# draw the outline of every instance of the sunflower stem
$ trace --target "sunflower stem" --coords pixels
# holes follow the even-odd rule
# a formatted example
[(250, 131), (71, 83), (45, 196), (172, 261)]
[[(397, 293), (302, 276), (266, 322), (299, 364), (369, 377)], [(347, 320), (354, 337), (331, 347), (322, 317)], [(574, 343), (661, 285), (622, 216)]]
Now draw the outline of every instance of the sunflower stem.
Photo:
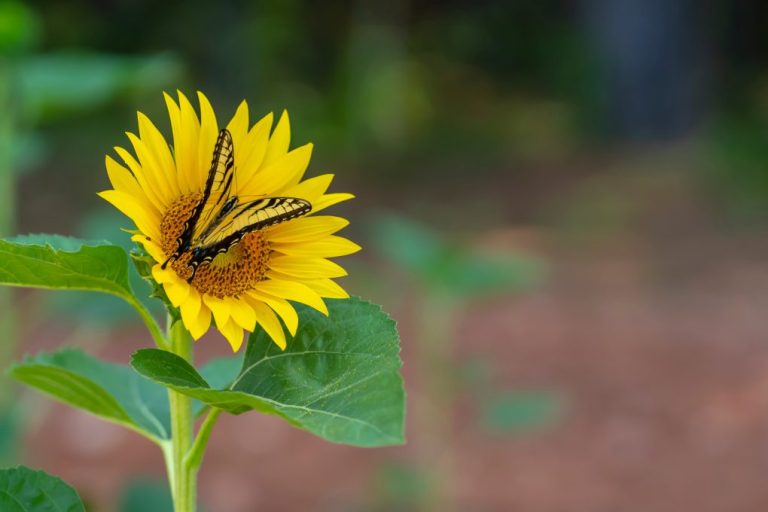
[[(185, 461), (193, 440), (193, 427), (194, 417), (192, 411), (192, 399), (187, 396), (173, 390), (169, 389), (169, 395), (171, 419), (171, 457), (172, 461), (168, 468), (169, 472), (169, 483), (171, 487), (175, 512), (196, 512), (196, 484), (197, 470), (190, 471)], [(192, 340), (181, 321), (173, 322), (169, 315), (168, 322), (168, 337), (170, 344), (170, 351), (183, 358), (191, 364), (193, 363)]]

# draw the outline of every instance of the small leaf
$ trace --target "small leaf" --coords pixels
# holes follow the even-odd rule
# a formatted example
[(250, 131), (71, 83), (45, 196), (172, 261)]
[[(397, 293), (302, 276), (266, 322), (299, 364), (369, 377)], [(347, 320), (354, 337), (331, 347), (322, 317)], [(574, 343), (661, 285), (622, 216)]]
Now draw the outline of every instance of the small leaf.
[(279, 350), (263, 331), (259, 331), (250, 337), (241, 372), (227, 389), (213, 389), (196, 370), (180, 357), (157, 349), (145, 349), (134, 353), (131, 363), (136, 371), (154, 381), (234, 414), (254, 410), (283, 417), (292, 424), (333, 442), (362, 446), (379, 446), (403, 443), (404, 393), (400, 372), (399, 341), (394, 322), (376, 306), (358, 299), (327, 300), (330, 313), (328, 317), (306, 307), (298, 307), (301, 318), (298, 331), (284, 352)]
[(58, 352), (33, 356), (13, 366), (8, 372), (11, 377), (43, 392), (60, 401), (136, 431), (155, 441), (165, 440), (170, 437), (169, 405), (166, 390), (162, 387), (139, 377), (126, 366), (101, 361), (75, 349), (65, 349)]
[(167, 351), (155, 349), (141, 349), (132, 355), (131, 365), (143, 375), (152, 375), (154, 379), (170, 387), (184, 386), (195, 388), (209, 388), (208, 384), (192, 365), (176, 354)]
[(59, 478), (49, 475), (42, 471), (37, 471), (21, 466), (19, 467), (0, 470), (0, 509), (4, 512), (85, 512), (84, 506), (76, 491)]
[(89, 242), (77, 239), (55, 235), (27, 235), (8, 239), (0, 239), (0, 258), (3, 263), (0, 267), (0, 284), (8, 285), (56, 289), (70, 289), (100, 291), (113, 294), (124, 298), (133, 297), (128, 278), (128, 261), (125, 251), (120, 247), (104, 242)]

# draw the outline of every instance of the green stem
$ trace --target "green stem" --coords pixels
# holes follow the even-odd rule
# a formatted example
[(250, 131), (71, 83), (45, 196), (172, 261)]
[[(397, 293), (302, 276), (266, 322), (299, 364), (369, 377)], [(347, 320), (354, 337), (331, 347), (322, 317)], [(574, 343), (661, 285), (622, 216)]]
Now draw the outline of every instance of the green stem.
[(187, 470), (196, 474), (201, 464), (205, 450), (213, 428), (222, 410), (217, 408), (211, 408), (199, 430), (193, 445), (190, 450), (185, 459), (185, 465)]
[(157, 346), (165, 350), (174, 351), (171, 345), (172, 341), (166, 338), (163, 334), (157, 322), (144, 304), (130, 294), (121, 297), (125, 300), (138, 312), (152, 336)]
[[(172, 462), (169, 466), (169, 481), (172, 491), (175, 512), (195, 512), (196, 506), (196, 471), (190, 471), (185, 461), (193, 442), (193, 427), (194, 417), (192, 411), (192, 399), (184, 394), (169, 389), (169, 395), (171, 418), (171, 440), (170, 457)], [(171, 351), (192, 364), (192, 340), (181, 321), (174, 322), (169, 318), (169, 337)]]

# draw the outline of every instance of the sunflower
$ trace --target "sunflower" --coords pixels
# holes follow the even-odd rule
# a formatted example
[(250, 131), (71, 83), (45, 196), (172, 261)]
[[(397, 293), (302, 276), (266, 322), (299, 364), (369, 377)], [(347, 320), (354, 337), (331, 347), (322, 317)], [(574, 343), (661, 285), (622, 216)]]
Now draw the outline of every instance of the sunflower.
[(288, 113), (284, 111), (273, 130), (273, 114), (266, 115), (251, 127), (247, 103), (243, 100), (227, 125), (233, 143), (235, 167), (232, 194), (239, 196), (294, 197), (311, 203), (311, 214), (252, 232), (207, 264), (201, 265), (194, 274), (186, 263), (191, 255), (183, 254), (163, 268), (162, 264), (172, 255), (185, 223), (202, 197), (220, 127), (208, 99), (198, 91), (199, 117), (188, 99), (179, 91), (177, 101), (165, 93), (173, 140), (172, 147), (145, 114), (138, 112), (138, 135), (127, 133), (134, 153), (121, 147), (114, 148), (122, 163), (106, 156), (106, 168), (113, 189), (98, 194), (132, 220), (137, 229), (131, 239), (142, 245), (154, 261), (152, 276), (164, 289), (171, 304), (180, 310), (181, 319), (195, 341), (209, 330), (212, 320), (235, 352), (242, 346), (244, 334), (260, 325), (279, 347), (286, 348), (286, 338), (280, 318), (291, 335), (295, 335), (300, 320), (291, 302), (303, 303), (327, 315), (324, 298), (347, 298), (348, 294), (333, 280), (347, 274), (342, 267), (328, 259), (357, 252), (361, 247), (335, 233), (350, 223), (342, 217), (316, 214), (331, 206), (354, 196), (347, 193), (326, 193), (334, 176), (329, 174), (303, 179), (313, 150), (310, 143), (289, 151), (290, 129)]

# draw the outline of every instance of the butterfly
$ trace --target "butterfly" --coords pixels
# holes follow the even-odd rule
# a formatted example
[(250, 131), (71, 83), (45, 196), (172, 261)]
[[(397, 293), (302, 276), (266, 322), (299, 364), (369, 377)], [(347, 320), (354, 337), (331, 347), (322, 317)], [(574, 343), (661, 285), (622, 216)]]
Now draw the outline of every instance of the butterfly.
[(161, 266), (164, 270), (170, 261), (178, 259), (183, 253), (191, 252), (191, 257), (186, 264), (192, 269), (192, 274), (186, 281), (191, 282), (199, 266), (210, 263), (218, 254), (226, 252), (250, 233), (309, 213), (313, 207), (307, 200), (290, 197), (264, 197), (246, 201), (231, 192), (235, 178), (234, 147), (230, 132), (223, 128), (219, 133), (214, 149), (211, 165), (200, 201), (195, 205), (176, 242), (176, 249)]

